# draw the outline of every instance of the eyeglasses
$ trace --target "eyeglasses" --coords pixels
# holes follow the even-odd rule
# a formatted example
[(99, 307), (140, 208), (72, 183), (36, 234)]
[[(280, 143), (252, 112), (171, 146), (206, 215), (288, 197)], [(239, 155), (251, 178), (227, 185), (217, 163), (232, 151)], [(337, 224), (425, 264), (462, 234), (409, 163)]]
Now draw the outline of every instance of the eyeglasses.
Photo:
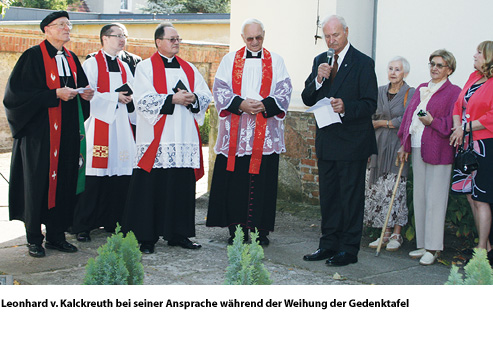
[(119, 34), (115, 35), (112, 35), (110, 34), (105, 36), (113, 37), (117, 37), (119, 39), (126, 39), (129, 37), (126, 35)]
[(431, 62), (428, 64), (430, 68), (432, 68), (436, 66), (439, 70), (443, 69), (444, 67), (448, 67), (448, 65), (444, 65), (440, 63)]
[(178, 42), (181, 43), (183, 39), (179, 38), (160, 38), (160, 40), (168, 40), (172, 43)]
[(72, 29), (73, 26), (71, 22), (62, 22), (60, 23), (59, 23), (47, 25), (47, 27), (53, 26), (57, 26), (60, 29), (64, 29), (66, 25), (69, 29)]
[(252, 42), (254, 39), (260, 42), (261, 41), (263, 41), (264, 37), (260, 35), (256, 37), (248, 37), (245, 39), (249, 42)]

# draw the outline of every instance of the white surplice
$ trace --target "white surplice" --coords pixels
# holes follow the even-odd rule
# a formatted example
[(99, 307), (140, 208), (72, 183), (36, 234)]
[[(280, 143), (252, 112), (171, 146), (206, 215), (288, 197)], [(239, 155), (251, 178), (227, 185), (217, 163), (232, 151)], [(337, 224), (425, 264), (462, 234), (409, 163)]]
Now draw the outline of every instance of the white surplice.
[[(193, 70), (195, 77), (194, 92), (198, 99), (199, 113), (193, 113), (183, 105), (175, 105), (173, 113), (166, 115), (166, 120), (153, 168), (200, 168), (200, 143), (194, 120), (201, 126), (204, 121), (205, 113), (212, 99), (212, 95), (205, 81), (199, 71), (193, 64), (189, 63)], [(168, 96), (174, 94), (173, 89), (180, 79), (190, 92), (191, 88), (186, 75), (182, 68), (165, 68), (167, 85), (167, 94), (157, 94), (153, 84), (153, 70), (150, 57), (137, 65), (135, 76), (135, 102), (137, 114), (137, 128), (136, 137), (137, 151), (133, 167), (138, 168), (138, 163), (147, 150), (154, 137), (154, 125), (165, 116), (159, 113)]]
[[(123, 85), (121, 73), (115, 72), (109, 72), (110, 87), (108, 93), (101, 93), (96, 89), (94, 96), (90, 103), (90, 117), (86, 120), (85, 125), (87, 141), (87, 151), (86, 176), (111, 176), (132, 175), (133, 161), (135, 157), (135, 143), (130, 123), (135, 124), (135, 112), (128, 114), (127, 105), (118, 102), (118, 93), (114, 90)], [(92, 155), (94, 143), (95, 118), (109, 124), (108, 165), (107, 169), (92, 168)], [(83, 67), (91, 88), (97, 88), (98, 72), (98, 67), (96, 58), (89, 58), (84, 62)], [(127, 64), (123, 62), (126, 71), (127, 81), (133, 88), (133, 76)]]
[[(213, 92), (216, 107), (219, 114), (230, 106), (236, 95), (233, 93), (232, 74), (236, 51), (224, 55), (216, 74)], [(292, 91), (291, 81), (282, 57), (275, 53), (271, 52), (273, 73), (273, 78), (269, 97), (273, 98), (278, 106), (282, 111), (287, 112)], [(262, 82), (262, 58), (246, 58), (242, 77), (241, 98), (248, 98), (262, 100), (259, 94)], [(279, 154), (286, 151), (284, 139), (284, 126), (283, 121), (285, 117), (274, 116), (267, 119), (267, 123), (264, 142), (263, 155), (269, 155), (275, 153)], [(238, 144), (236, 156), (252, 155), (256, 116), (244, 113), (240, 116)], [(219, 125), (217, 142), (214, 148), (216, 154), (221, 154), (227, 157), (229, 149), (229, 140), (231, 121), (231, 115), (224, 117), (219, 116)], [(265, 53), (261, 53), (263, 59)]]

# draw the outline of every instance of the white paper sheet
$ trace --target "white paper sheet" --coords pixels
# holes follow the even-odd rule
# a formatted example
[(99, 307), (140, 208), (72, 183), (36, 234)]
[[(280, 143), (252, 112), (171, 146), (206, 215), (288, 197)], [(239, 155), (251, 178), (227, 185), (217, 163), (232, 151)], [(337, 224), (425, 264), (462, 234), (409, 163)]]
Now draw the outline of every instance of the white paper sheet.
[(331, 105), (331, 100), (325, 97), (317, 102), (317, 103), (305, 112), (313, 112), (318, 126), (320, 128), (336, 123), (342, 123), (342, 122), (338, 113), (335, 113)]

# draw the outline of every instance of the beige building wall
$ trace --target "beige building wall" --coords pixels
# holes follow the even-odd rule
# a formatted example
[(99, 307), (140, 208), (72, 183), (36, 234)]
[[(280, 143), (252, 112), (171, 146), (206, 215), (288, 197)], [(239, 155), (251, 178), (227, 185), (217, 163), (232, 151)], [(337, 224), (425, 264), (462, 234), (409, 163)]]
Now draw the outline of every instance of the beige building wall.
[(489, 0), (436, 0), (432, 1), (422, 0), (378, 0), (376, 69), (379, 85), (387, 83), (387, 64), (389, 59), (396, 55), (402, 55), (410, 61), (411, 71), (407, 80), (410, 86), (416, 86), (429, 80), (428, 56), (434, 51), (444, 47), (455, 55), (457, 62), (457, 68), (455, 72), (450, 78), (451, 82), (462, 88), (473, 69), (473, 56), (479, 43), (485, 40), (493, 40), (491, 28), (491, 14), (493, 10), (493, 1)]
[[(293, 83), (293, 94), (291, 104), (292, 109), (303, 107), (300, 96), (304, 86), (304, 81), (311, 71), (313, 58), (318, 54), (328, 49), (323, 39), (319, 39), (316, 44), (314, 38), (316, 30), (317, 10), (317, 4), (320, 3), (320, 22), (328, 15), (336, 14), (345, 17), (349, 28), (349, 40), (356, 48), (371, 56), (372, 51), (373, 9), (374, 0), (306, 0), (302, 1), (296, 0), (271, 1), (255, 0), (231, 0), (231, 22), (230, 27), (231, 49), (236, 50), (244, 44), (240, 35), (242, 22), (246, 19), (252, 17), (259, 19), (264, 23), (266, 34), (264, 46), (271, 51), (280, 54), (284, 59)], [(323, 36), (321, 27), (318, 31), (318, 35)]]
[[(182, 38), (187, 41), (197, 41), (209, 43), (229, 44), (230, 34), (229, 20), (217, 20), (219, 21), (173, 22), (179, 33)], [(142, 39), (153, 39), (155, 28), (163, 21), (157, 20), (150, 20), (137, 22), (121, 20), (120, 22), (126, 26), (131, 38)], [(102, 26), (113, 21), (104, 22), (102, 21), (93, 21), (71, 20), (74, 25), (72, 30), (72, 34), (92, 35), (98, 35)], [(0, 27), (9, 28), (31, 30), (39, 30), (39, 22), (20, 23), (12, 22), (7, 23), (2, 23)]]

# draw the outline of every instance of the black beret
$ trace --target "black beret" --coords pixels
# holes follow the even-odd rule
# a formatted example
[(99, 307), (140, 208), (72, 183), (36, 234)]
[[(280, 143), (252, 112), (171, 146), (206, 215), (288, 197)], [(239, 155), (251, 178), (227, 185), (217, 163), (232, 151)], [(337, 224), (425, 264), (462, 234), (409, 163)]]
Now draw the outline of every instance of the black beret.
[(61, 17), (65, 17), (69, 20), (69, 16), (67, 12), (65, 11), (55, 11), (57, 12), (53, 12), (48, 15), (41, 21), (40, 26), (41, 29), (44, 34), (45, 31), (45, 27), (55, 20)]

